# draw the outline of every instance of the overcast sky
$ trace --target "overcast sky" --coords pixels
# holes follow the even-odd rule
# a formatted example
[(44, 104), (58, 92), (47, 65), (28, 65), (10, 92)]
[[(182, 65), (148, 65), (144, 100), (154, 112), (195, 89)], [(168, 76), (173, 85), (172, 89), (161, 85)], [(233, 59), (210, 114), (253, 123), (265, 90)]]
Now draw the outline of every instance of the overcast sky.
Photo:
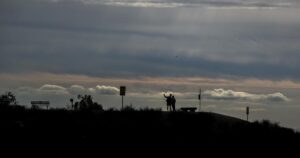
[(0, 0), (0, 92), (13, 91), (20, 103), (29, 105), (31, 100), (50, 100), (52, 106), (59, 107), (65, 107), (69, 102), (69, 98), (74, 97), (78, 94), (92, 94), (95, 100), (102, 104), (106, 108), (120, 108), (119, 85), (126, 85), (128, 90), (125, 101), (127, 105), (131, 104), (136, 107), (165, 108), (165, 103), (162, 94), (166, 92), (172, 92), (177, 97), (178, 107), (187, 106), (198, 106), (197, 93), (201, 87), (203, 91), (203, 110), (221, 113), (245, 119), (245, 107), (249, 105), (252, 110), (250, 120), (268, 119), (295, 129), (300, 129), (300, 100), (298, 96), (300, 88), (300, 2), (296, 0), (25, 0)]

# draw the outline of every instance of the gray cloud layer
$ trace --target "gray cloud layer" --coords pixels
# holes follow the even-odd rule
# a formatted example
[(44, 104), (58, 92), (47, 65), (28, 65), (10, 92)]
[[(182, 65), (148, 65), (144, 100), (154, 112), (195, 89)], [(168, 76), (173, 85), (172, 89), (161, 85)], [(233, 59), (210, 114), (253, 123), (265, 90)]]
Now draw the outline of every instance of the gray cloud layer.
[[(10, 73), (45, 72), (66, 74), (83, 74), (93, 76), (120, 76), (125, 77), (146, 76), (208, 76), (216, 77), (223, 76), (246, 77), (276, 79), (292, 79), (299, 80), (300, 74), (298, 70), (300, 54), (299, 55), (300, 27), (299, 10), (285, 7), (272, 10), (238, 10), (234, 9), (222, 10), (209, 10), (195, 7), (187, 8), (158, 9), (154, 8), (134, 8), (107, 6), (93, 4), (87, 5), (75, 0), (55, 1), (45, 0), (41, 1), (31, 0), (25, 1), (3, 0), (0, 7), (0, 51), (1, 55), (0, 64), (0, 73)], [(226, 6), (230, 5), (243, 6), (247, 4), (266, 6), (279, 5), (281, 1), (268, 0), (260, 1), (248, 1), (233, 0), (229, 1), (150, 1), (154, 3), (169, 3), (208, 4), (216, 6)], [(298, 1), (284, 1), (292, 6), (297, 6)], [(123, 1), (127, 3), (134, 3), (138, 1)], [(97, 1), (98, 4), (107, 1)]]
[(52, 2), (67, 2), (65, 1), (81, 2), (85, 4), (93, 4), (110, 5), (115, 6), (136, 7), (144, 7), (163, 8), (184, 7), (229, 7), (258, 8), (266, 8), (289, 7), (298, 4), (297, 1), (293, 0), (281, 1), (283, 0), (246, 0), (248, 1), (240, 0), (52, 0)]

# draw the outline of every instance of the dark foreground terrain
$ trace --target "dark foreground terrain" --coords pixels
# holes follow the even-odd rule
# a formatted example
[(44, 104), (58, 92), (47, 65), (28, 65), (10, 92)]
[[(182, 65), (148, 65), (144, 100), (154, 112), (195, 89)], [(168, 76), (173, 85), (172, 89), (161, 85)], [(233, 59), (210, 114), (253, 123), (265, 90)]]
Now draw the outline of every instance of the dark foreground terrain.
[(300, 142), (300, 135), (290, 129), (280, 127), (276, 124), (264, 121), (249, 123), (239, 119), (213, 113), (195, 113), (173, 112), (163, 112), (155, 110), (143, 110), (137, 111), (133, 110), (117, 111), (112, 110), (108, 111), (78, 111), (56, 110), (32, 110), (21, 109), (17, 110), (1, 110), (0, 114), (1, 136), (1, 153), (22, 155), (33, 154), (40, 155), (41, 157), (50, 156), (82, 156), (106, 153), (112, 154), (129, 153), (136, 153), (141, 152), (149, 154), (162, 152), (167, 153), (200, 153), (212, 151), (216, 153), (223, 151), (235, 153), (239, 151), (256, 152), (254, 151), (274, 153), (280, 150), (287, 149), (289, 153), (294, 152)]

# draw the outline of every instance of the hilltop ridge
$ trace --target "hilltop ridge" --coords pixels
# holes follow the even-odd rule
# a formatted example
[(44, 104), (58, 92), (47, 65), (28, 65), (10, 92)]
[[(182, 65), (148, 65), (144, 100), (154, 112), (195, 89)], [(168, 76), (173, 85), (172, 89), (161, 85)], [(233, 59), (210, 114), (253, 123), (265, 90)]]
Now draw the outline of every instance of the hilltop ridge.
[[(1, 136), (2, 143), (17, 144), (27, 149), (26, 143), (30, 142), (33, 143), (33, 147), (43, 151), (45, 147), (50, 147), (53, 153), (61, 153), (68, 154), (74, 150), (77, 152), (93, 149), (98, 150), (113, 149), (121, 147), (124, 149), (129, 148), (133, 148), (139, 150), (154, 149), (159, 151), (163, 149), (186, 150), (201, 148), (220, 148), (250, 146), (255, 143), (257, 147), (278, 147), (299, 142), (300, 135), (291, 129), (281, 127), (276, 124), (266, 120), (259, 122), (249, 122), (236, 118), (219, 114), (202, 112), (198, 113), (178, 112), (164, 112), (157, 110), (142, 110), (138, 111), (132, 109), (121, 111), (107, 110), (109, 111), (79, 111), (57, 110), (25, 110), (1, 111), (1, 126), (3, 133)], [(69, 148), (73, 150), (64, 150)], [(49, 145), (54, 143), (55, 145)]]

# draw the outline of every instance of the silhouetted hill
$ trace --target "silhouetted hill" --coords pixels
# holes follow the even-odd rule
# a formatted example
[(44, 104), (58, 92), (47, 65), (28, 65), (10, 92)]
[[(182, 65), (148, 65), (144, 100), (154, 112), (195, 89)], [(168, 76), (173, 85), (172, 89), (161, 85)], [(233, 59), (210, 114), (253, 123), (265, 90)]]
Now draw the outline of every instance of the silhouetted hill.
[(2, 110), (0, 113), (1, 133), (0, 137), (2, 146), (9, 146), (13, 149), (17, 150), (22, 149), (31, 154), (37, 151), (50, 154), (59, 155), (72, 155), (107, 152), (108, 150), (139, 151), (149, 152), (186, 151), (202, 151), (224, 149), (242, 149), (244, 150), (249, 148), (257, 150), (266, 151), (266, 147), (271, 148), (270, 152), (274, 152), (274, 149), (284, 148), (293, 144), (299, 143), (300, 138), (299, 134), (290, 129), (280, 127), (276, 124), (266, 121), (250, 123), (243, 120), (214, 113), (205, 113), (165, 112), (154, 110), (143, 110), (137, 111), (133, 110), (117, 111), (112, 110), (104, 111), (78, 111), (56, 110), (37, 110), (16, 109), (12, 110)]

